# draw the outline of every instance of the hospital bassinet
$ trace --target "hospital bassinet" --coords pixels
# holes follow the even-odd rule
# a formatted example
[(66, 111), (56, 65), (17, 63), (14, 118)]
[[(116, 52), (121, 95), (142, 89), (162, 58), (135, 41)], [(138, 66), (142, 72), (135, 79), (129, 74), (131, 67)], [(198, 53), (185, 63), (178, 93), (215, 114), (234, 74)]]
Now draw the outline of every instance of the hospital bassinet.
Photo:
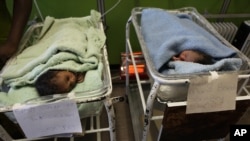
[[(146, 9), (155, 9), (159, 10), (159, 8), (151, 8), (137, 7), (132, 10), (130, 18), (128, 20), (126, 27), (126, 37), (127, 67), (132, 64), (134, 67), (136, 79), (136, 83), (132, 80), (129, 79), (128, 71), (127, 69), (126, 86), (126, 91), (130, 105), (131, 114), (135, 136), (136, 140), (141, 140), (145, 141), (149, 138), (149, 134), (157, 130), (150, 130), (152, 122), (163, 118), (163, 113), (158, 114), (153, 112), (154, 109), (160, 105), (160, 109), (165, 111), (164, 119), (169, 122), (163, 121), (163, 125), (165, 128), (171, 126), (171, 122), (174, 122), (174, 119), (178, 117), (178, 110), (171, 110), (171, 108), (182, 108), (182, 115), (178, 118), (183, 118), (184, 117), (187, 104), (187, 96), (190, 80), (196, 77), (210, 76), (210, 72), (203, 72), (184, 74), (174, 74), (164, 75), (158, 71), (149, 54), (142, 31), (141, 23), (142, 11)], [(237, 58), (241, 59), (243, 63), (241, 67), (238, 71), (216, 71), (217, 75), (237, 73), (238, 79), (238, 84), (236, 101), (239, 103), (249, 99), (248, 83), (249, 77), (249, 60), (243, 53), (236, 49), (217, 32), (204, 17), (197, 12), (195, 8), (189, 7), (171, 10), (165, 10), (173, 14), (185, 15), (189, 15), (193, 21), (208, 31), (224, 44), (230, 48), (234, 49), (237, 53)], [(149, 79), (147, 80), (140, 78), (136, 65), (137, 61), (133, 53), (133, 48), (136, 48), (130, 43), (131, 37), (130, 29), (131, 24), (133, 25), (142, 53), (146, 63)], [(239, 114), (237, 119), (243, 114), (249, 104), (246, 104)], [(158, 140), (160, 140), (162, 126), (156, 134), (158, 134)], [(191, 131), (188, 135), (195, 136)], [(213, 131), (209, 126), (207, 126), (208, 130)], [(167, 130), (177, 128), (173, 126)], [(176, 130), (177, 134), (183, 130)], [(168, 117), (172, 112), (172, 118)], [(152, 137), (154, 141), (157, 137)], [(229, 124), (233, 124), (231, 122), (236, 120), (232, 120)], [(168, 133), (165, 139), (168, 139)], [(208, 114), (214, 115), (213, 112)], [(219, 90), (216, 94), (220, 94)], [(204, 112), (200, 114), (206, 115)], [(144, 118), (140, 116), (144, 114)], [(170, 133), (174, 133), (175, 129)], [(177, 117), (173, 117), (174, 114)]]
[[(113, 107), (113, 103), (115, 103), (115, 101), (119, 101), (119, 98), (111, 98), (112, 87), (111, 76), (109, 67), (108, 56), (105, 44), (101, 50), (102, 57), (101, 55), (101, 63), (103, 64), (103, 68), (101, 74), (101, 78), (102, 84), (95, 88), (91, 89), (84, 90), (67, 94), (57, 94), (48, 96), (38, 97), (35, 96), (25, 100), (22, 98), (21, 102), (18, 105), (20, 104), (24, 106), (38, 106), (45, 105), (62, 101), (66, 101), (73, 100), (77, 104), (79, 112), (80, 119), (82, 123), (82, 127), (83, 131), (82, 133), (70, 133), (66, 136), (74, 140), (74, 137), (84, 136), (86, 134), (93, 133), (97, 133), (97, 140), (101, 140), (100, 133), (108, 131), (110, 135), (110, 140), (116, 140), (115, 127), (115, 116)], [(27, 48), (37, 41), (40, 33), (44, 25), (43, 23), (38, 23), (31, 26), (26, 32), (23, 37), (20, 48), (19, 52), (17, 54), (21, 53), (23, 49)], [(5, 114), (16, 124), (16, 120), (13, 114), (12, 114), (14, 109), (14, 105), (1, 105), (0, 109), (1, 113)], [(105, 106), (108, 118), (108, 127), (101, 126), (100, 121), (100, 116), (102, 111)], [(102, 23), (99, 20), (99, 26), (100, 30), (104, 32)], [(28, 140), (33, 140), (42, 139), (47, 137), (40, 137), (36, 138), (28, 138)], [(5, 91), (5, 85), (1, 82), (1, 91)], [(10, 132), (3, 132), (3, 137), (8, 137)], [(91, 120), (87, 127), (85, 122)], [(15, 138), (10, 136), (10, 138), (5, 138), (6, 140)], [(25, 136), (21, 140), (27, 140)], [(49, 138), (53, 138), (52, 134)], [(16, 128), (15, 126), (10, 128)], [(54, 136), (56, 140), (57, 136)], [(25, 95), (26, 93), (22, 94)]]

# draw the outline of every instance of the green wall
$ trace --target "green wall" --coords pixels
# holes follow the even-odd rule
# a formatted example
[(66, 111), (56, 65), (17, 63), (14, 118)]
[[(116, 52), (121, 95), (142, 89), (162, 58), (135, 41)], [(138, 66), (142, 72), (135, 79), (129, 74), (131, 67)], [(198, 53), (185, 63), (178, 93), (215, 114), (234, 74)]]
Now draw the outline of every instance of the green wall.
[[(106, 18), (107, 30), (106, 30), (109, 59), (111, 65), (115, 65), (120, 63), (120, 53), (125, 51), (125, 26), (128, 19), (131, 13), (132, 7), (156, 7), (168, 9), (172, 9), (184, 7), (195, 7), (202, 14), (208, 13), (213, 14), (219, 13), (221, 7), (223, 3), (223, 0), (211, 0), (207, 1), (203, 0), (122, 0), (113, 10), (106, 14)], [(97, 5), (96, 0), (37, 0), (39, 6), (42, 13), (44, 17), (48, 15), (53, 16), (57, 18), (71, 17), (78, 16), (84, 16), (89, 14), (90, 9), (97, 9)], [(248, 0), (232, 0), (227, 13), (250, 13), (250, 7), (249, 9), (250, 1)], [(131, 40), (132, 44), (136, 49), (135, 51), (139, 50), (139, 46), (137, 42), (137, 38), (131, 29)], [(104, 0), (105, 4), (105, 9), (107, 10), (113, 6), (118, 0)], [(243, 19), (228, 19), (231, 21), (233, 20), (238, 26)], [(36, 15), (37, 15), (37, 11), (33, 8), (31, 19)], [(8, 0), (9, 8), (11, 7), (11, 1)]]

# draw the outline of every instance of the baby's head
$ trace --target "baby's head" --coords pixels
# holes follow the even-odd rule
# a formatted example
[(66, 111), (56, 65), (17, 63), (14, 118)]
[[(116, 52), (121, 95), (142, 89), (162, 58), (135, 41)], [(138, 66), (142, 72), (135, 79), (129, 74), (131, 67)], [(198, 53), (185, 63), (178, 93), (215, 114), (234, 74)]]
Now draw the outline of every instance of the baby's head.
[(183, 51), (179, 54), (174, 56), (171, 58), (173, 62), (174, 61), (180, 61), (193, 62), (203, 64), (211, 64), (213, 63), (212, 58), (212, 57), (202, 52), (194, 50), (185, 50)]
[(70, 92), (76, 85), (78, 83), (82, 82), (84, 79), (84, 74), (82, 73), (77, 73), (69, 71), (63, 70), (50, 70), (39, 76), (39, 77), (35, 83), (35, 87), (36, 87), (38, 93), (42, 96), (54, 94), (65, 93)]

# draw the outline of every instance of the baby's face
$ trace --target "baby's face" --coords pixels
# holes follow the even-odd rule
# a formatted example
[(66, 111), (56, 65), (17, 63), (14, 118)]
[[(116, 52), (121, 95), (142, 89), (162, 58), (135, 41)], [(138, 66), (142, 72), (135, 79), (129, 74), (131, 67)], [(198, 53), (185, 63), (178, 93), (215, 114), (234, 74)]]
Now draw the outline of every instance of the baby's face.
[(175, 56), (172, 57), (172, 60), (175, 61), (179, 61), (194, 62), (198, 62), (196, 61), (202, 59), (202, 56), (198, 53), (194, 51), (190, 50), (186, 50), (184, 51), (183, 51), (179, 54)]
[(83, 78), (79, 76), (72, 72), (68, 71), (59, 71), (56, 75), (54, 79), (53, 78), (53, 83), (57, 84), (57, 85), (62, 88), (60, 88), (60, 92), (58, 93), (64, 93), (69, 92), (75, 87), (77, 83), (83, 81)]

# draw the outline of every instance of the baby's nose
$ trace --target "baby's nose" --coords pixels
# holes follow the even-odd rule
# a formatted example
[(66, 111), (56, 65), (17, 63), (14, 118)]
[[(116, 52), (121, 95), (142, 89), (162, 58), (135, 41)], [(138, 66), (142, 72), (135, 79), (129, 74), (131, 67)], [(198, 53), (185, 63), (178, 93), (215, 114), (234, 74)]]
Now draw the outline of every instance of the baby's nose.
[(173, 56), (172, 59), (174, 61), (179, 61), (180, 60), (179, 57)]
[(71, 77), (70, 79), (70, 83), (75, 83), (76, 79), (75, 77)]
[(181, 56), (174, 56), (172, 57), (173, 61), (185, 61), (185, 56), (183, 55), (179, 55)]
[(70, 88), (73, 88), (76, 84), (76, 79), (73, 77), (71, 77), (70, 81), (69, 79), (69, 84)]

